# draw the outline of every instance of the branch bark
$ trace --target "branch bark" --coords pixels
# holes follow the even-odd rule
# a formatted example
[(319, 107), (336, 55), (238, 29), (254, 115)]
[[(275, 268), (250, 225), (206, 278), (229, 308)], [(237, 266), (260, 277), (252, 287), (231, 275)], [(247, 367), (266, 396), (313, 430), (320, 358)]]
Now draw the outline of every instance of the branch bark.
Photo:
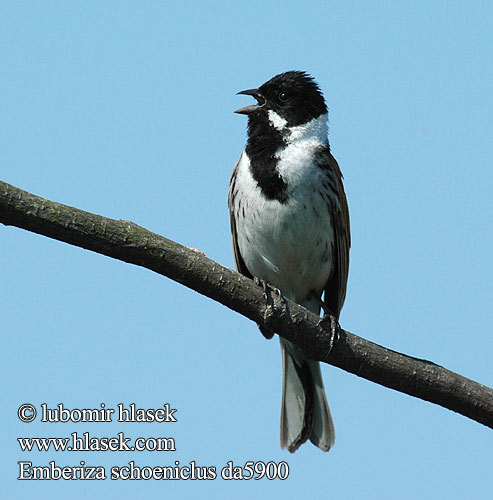
[(152, 270), (215, 300), (256, 322), (265, 326), (298, 345), (312, 358), (332, 365), (382, 385), (442, 406), (493, 428), (493, 390), (433, 363), (404, 355), (375, 344), (344, 330), (331, 350), (329, 329), (317, 316), (289, 300), (283, 301), (272, 297), (267, 306), (261, 290), (252, 281), (208, 258), (200, 251), (188, 248), (147, 230), (129, 221), (111, 219), (44, 199), (0, 181), (0, 223), (21, 228)]

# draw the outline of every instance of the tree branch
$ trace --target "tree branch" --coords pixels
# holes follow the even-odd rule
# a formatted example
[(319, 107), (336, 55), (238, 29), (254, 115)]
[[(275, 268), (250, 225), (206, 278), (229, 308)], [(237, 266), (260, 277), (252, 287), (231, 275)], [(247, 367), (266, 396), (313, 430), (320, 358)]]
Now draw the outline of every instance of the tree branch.
[(201, 252), (181, 245), (149, 231), (129, 221), (110, 219), (41, 198), (0, 181), (0, 223), (18, 227), (130, 263), (141, 266), (168, 277), (219, 302), (252, 320), (265, 326), (303, 348), (310, 357), (330, 364), (382, 385), (434, 403), (464, 415), (493, 429), (493, 390), (433, 363), (407, 356), (385, 348), (342, 330), (340, 338), (330, 351), (330, 331), (317, 316), (289, 300), (270, 300), (268, 307), (261, 291), (252, 281), (208, 258)]

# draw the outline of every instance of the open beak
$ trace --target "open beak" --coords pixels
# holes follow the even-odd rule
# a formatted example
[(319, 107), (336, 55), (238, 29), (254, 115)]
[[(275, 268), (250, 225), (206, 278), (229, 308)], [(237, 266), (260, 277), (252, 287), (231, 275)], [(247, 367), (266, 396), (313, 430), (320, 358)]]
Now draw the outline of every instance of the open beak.
[(243, 107), (236, 110), (235, 113), (248, 115), (253, 112), (257, 111), (265, 105), (265, 99), (262, 95), (258, 89), (251, 89), (247, 90), (244, 90), (237, 93), (237, 95), (248, 95), (252, 96), (257, 100), (257, 104)]

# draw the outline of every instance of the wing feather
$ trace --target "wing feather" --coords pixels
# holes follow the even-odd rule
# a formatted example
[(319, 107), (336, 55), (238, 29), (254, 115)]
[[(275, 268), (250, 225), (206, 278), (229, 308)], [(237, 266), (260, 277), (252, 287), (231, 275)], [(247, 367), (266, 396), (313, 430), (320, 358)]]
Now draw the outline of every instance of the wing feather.
[(331, 174), (334, 189), (339, 203), (331, 203), (329, 207), (333, 223), (334, 237), (335, 235), (333, 252), (334, 266), (333, 271), (324, 289), (324, 302), (329, 309), (338, 319), (345, 300), (349, 266), (350, 234), (350, 225), (348, 205), (343, 185), (342, 176), (340, 169), (336, 160), (329, 151), (326, 152), (327, 166)]

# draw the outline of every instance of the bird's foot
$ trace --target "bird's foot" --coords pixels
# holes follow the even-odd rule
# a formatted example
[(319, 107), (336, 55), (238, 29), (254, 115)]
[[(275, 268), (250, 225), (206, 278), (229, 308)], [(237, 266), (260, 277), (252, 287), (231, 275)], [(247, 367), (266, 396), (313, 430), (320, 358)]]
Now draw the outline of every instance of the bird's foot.
[(284, 302), (286, 300), (285, 299), (282, 295), (280, 289), (271, 285), (265, 280), (261, 279), (257, 277), (254, 277), (254, 281), (256, 285), (262, 287), (263, 291), (263, 296), (267, 303), (267, 305), (271, 305), (269, 304), (269, 300), (270, 294), (267, 292), (273, 292), (277, 295), (279, 300)]
[(333, 314), (327, 313), (318, 321), (317, 326), (325, 327), (328, 322), (330, 326), (330, 331), (329, 348), (327, 354), (329, 356), (335, 344), (339, 341), (341, 328), (339, 323), (336, 317)]
[[(273, 304), (272, 293), (267, 292), (273, 292), (278, 295), (280, 301), (286, 301), (282, 295), (280, 289), (276, 288), (271, 285), (266, 281), (255, 276), (253, 279), (256, 285), (262, 287), (263, 291), (263, 296), (266, 302), (266, 314), (270, 307), (271, 309)], [(266, 339), (270, 339), (274, 336), (274, 332), (265, 327), (263, 327), (259, 324), (258, 326), (261, 332)]]

